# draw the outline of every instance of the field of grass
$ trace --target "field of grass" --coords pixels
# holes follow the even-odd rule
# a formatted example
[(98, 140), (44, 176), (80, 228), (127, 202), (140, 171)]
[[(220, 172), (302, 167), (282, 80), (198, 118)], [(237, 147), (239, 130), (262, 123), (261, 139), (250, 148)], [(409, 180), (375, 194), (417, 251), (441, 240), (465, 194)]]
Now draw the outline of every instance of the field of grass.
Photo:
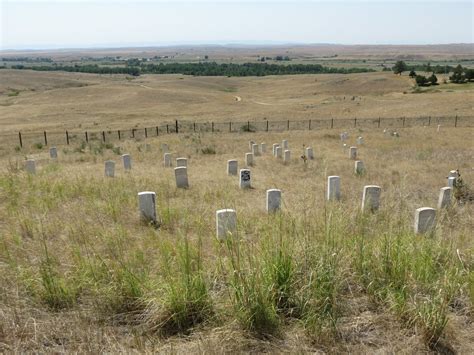
[[(414, 81), (406, 75), (400, 76), (385, 72), (344, 75), (334, 74), (231, 78), (223, 77), (196, 77), (177, 75), (145, 75), (135, 78), (119, 75), (101, 75), (73, 73), (0, 70), (0, 123), (3, 135), (17, 136), (18, 131), (70, 131), (128, 129), (135, 127), (152, 127), (176, 120), (208, 122), (283, 120), (297, 120), (341, 118), (415, 117), (426, 116), (439, 117), (472, 116), (472, 85), (459, 85), (459, 90), (444, 90), (444, 83), (436, 87), (443, 92), (431, 91), (420, 95), (413, 92)], [(12, 96), (11, 92), (19, 92)]]
[[(445, 185), (448, 171), (459, 168), (465, 182), (474, 189), (473, 128), (402, 128), (399, 138), (383, 135), (382, 129), (349, 131), (351, 146), (359, 134), (366, 140), (359, 148), (359, 158), (365, 162), (366, 174), (357, 177), (336, 131), (222, 134), (184, 134), (105, 145), (96, 140), (72, 146), (59, 146), (59, 160), (52, 163), (44, 146), (17, 151), (4, 145), (1, 156), (0, 199), (0, 352), (167, 352), (172, 353), (241, 351), (342, 352), (362, 353), (383, 352), (419, 353), (432, 351), (469, 354), (474, 348), (474, 275), (473, 204), (454, 205), (438, 213), (436, 230), (428, 235), (413, 235), (414, 210), (419, 207), (436, 207), (439, 189)], [(241, 168), (249, 140), (267, 143), (267, 153), (257, 158), (251, 168), (253, 189), (239, 190), (237, 177), (226, 176), (226, 160), (237, 159)], [(174, 158), (188, 157), (189, 190), (176, 189), (173, 168), (164, 168), (160, 143), (168, 143)], [(231, 207), (237, 211), (238, 233), (226, 243), (215, 240), (215, 210)], [(137, 192), (156, 191), (160, 229), (139, 220)], [(360, 212), (363, 185), (375, 184), (382, 187), (381, 209), (374, 214)], [(271, 216), (265, 212), (265, 191), (270, 188), (282, 189), (283, 210)], [(341, 175), (341, 202), (325, 202), (326, 179), (328, 175)], [(288, 138), (293, 160), (285, 165), (271, 156), (271, 144)], [(22, 169), (26, 157), (37, 159), (37, 174), (31, 177)], [(116, 178), (104, 178), (104, 160), (117, 161)], [(133, 168), (128, 174), (122, 170), (120, 153), (131, 153)], [(305, 146), (313, 146), (316, 158), (304, 164), (300, 156)]]

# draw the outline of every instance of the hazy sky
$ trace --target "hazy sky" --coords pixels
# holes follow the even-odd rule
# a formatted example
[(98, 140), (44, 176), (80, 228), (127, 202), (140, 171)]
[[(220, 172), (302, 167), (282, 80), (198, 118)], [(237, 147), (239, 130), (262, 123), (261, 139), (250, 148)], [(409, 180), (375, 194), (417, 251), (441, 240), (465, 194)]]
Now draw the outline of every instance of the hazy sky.
[(247, 0), (235, 1), (208, 1), (194, 0), (182, 1), (144, 0), (140, 1), (108, 0), (55, 0), (51, 1), (29, 0), (0, 0), (0, 49), (97, 47), (102, 46), (143, 46), (147, 45), (233, 43), (290, 43), (396, 44), (473, 43), (474, 21), (473, 1), (360, 1), (356, 0), (336, 1), (251, 1)]

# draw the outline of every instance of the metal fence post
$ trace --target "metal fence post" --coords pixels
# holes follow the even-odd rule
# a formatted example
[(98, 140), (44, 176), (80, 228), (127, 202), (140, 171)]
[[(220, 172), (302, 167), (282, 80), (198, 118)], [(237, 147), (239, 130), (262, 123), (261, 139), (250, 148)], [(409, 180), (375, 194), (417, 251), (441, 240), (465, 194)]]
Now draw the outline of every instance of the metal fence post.
[(229, 122), (229, 132), (232, 132), (232, 122)]
[(381, 120), (381, 119), (379, 116), (378, 123), (378, 128), (380, 128)]
[(193, 129), (195, 133), (196, 131), (196, 124), (197, 123), (193, 122)]
[(86, 143), (90, 142), (89, 141), (88, 137), (88, 133), (89, 132), (85, 131), (85, 135)]
[(334, 126), (334, 120), (335, 119), (331, 118), (331, 130)]
[(269, 129), (269, 122), (267, 119), (266, 124), (266, 130), (268, 133)]
[(354, 118), (354, 127), (358, 126), (357, 125), (357, 118)]
[(456, 114), (455, 119), (455, 125), (453, 126), (457, 127), (458, 117)]
[(290, 128), (290, 120), (287, 120), (287, 130), (291, 129)]
[(211, 130), (213, 134), (214, 131), (214, 122), (211, 122)]
[(308, 129), (311, 130), (311, 119), (309, 119)]
[(48, 144), (47, 137), (47, 134), (45, 130), (44, 132), (44, 138), (45, 146), (49, 145)]
[(156, 127), (156, 136), (160, 135), (159, 134), (159, 129), (157, 125)]
[(118, 135), (118, 139), (121, 140), (121, 131), (119, 130), (117, 131)]
[(66, 132), (66, 140), (68, 146), (69, 144), (69, 135), (67, 130)]
[(23, 147), (22, 138), (21, 132), (18, 133), (19, 137), (19, 142), (21, 149)]
[(167, 124), (166, 126), (167, 134), (169, 134), (169, 125)]
[(103, 142), (105, 143), (106, 140), (105, 135), (105, 131), (102, 131)]
[(178, 120), (175, 120), (175, 129), (176, 133), (179, 133)]

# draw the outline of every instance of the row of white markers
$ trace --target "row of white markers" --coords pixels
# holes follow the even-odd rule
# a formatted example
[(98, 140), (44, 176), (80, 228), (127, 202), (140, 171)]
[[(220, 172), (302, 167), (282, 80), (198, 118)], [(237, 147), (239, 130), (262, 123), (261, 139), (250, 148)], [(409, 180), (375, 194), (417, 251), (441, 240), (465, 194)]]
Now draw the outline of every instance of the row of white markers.
[[(236, 211), (231, 209), (225, 209), (216, 211), (216, 227), (218, 239), (224, 239), (226, 235), (235, 233), (236, 227)], [(140, 214), (142, 219), (153, 223), (157, 223), (156, 208), (156, 197), (154, 192), (146, 191), (138, 193)], [(416, 209), (414, 227), (415, 233), (425, 233), (433, 229), (435, 225), (436, 210), (428, 207)], [(378, 211), (380, 204), (381, 186), (368, 185), (363, 188), (362, 205), (362, 210)], [(438, 209), (447, 208), (451, 203), (451, 195), (457, 176), (457, 172), (453, 170), (448, 177), (448, 186), (441, 188), (438, 203)], [(177, 158), (175, 171), (176, 187), (181, 188), (188, 188), (187, 163), (187, 158)], [(266, 193), (266, 209), (269, 214), (281, 209), (281, 189), (269, 189)], [(340, 189), (340, 176), (328, 176), (327, 181), (327, 200), (339, 200), (341, 196)], [(252, 152), (245, 155), (245, 162), (247, 166), (253, 165), (253, 158), (266, 152), (266, 143), (256, 144), (250, 140), (249, 145)], [(273, 155), (277, 158), (283, 158), (285, 162), (289, 161), (291, 156), (287, 140), (283, 140), (281, 145), (277, 143), (273, 144)], [(239, 188), (251, 188), (251, 171), (247, 169), (240, 169), (239, 180)], [(237, 175), (238, 167), (238, 160), (227, 160), (227, 175)], [(115, 176), (115, 162), (109, 159), (105, 164), (105, 175), (110, 178)], [(122, 154), (124, 170), (132, 170), (131, 158), (129, 154)], [(33, 174), (37, 171), (34, 159), (27, 159), (26, 164), (26, 170)], [(356, 160), (354, 170), (356, 174), (361, 174), (364, 170), (363, 162)], [(171, 167), (171, 153), (166, 152), (164, 156), (164, 167)], [(312, 147), (306, 147), (305, 152), (306, 159), (315, 159)], [(355, 160), (357, 156), (357, 147), (349, 147), (349, 158)], [(49, 154), (52, 159), (57, 159), (57, 149), (52, 147)], [(347, 140), (347, 132), (340, 135), (342, 141)], [(358, 137), (357, 144), (363, 144), (363, 137)], [(284, 148), (284, 155), (281, 153)]]

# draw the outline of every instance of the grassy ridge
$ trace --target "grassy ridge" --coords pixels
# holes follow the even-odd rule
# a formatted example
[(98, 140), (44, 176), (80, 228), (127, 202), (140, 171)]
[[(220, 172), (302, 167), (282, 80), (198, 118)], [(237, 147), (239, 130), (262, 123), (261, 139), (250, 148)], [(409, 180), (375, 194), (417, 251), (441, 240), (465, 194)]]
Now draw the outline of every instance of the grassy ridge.
[[(450, 316), (456, 308), (469, 309), (473, 303), (472, 276), (473, 261), (464, 243), (469, 237), (465, 220), (454, 210), (441, 212), (437, 230), (431, 236), (415, 236), (412, 232), (412, 216), (404, 213), (403, 199), (388, 199), (397, 196), (385, 191), (384, 207), (375, 215), (359, 212), (359, 201), (348, 200), (340, 203), (311, 204), (309, 208), (285, 208), (283, 212), (269, 216), (252, 208), (241, 208), (239, 200), (252, 198), (256, 191), (229, 190), (228, 181), (217, 181), (209, 188), (198, 188), (192, 179), (189, 191), (176, 190), (169, 175), (157, 177), (154, 170), (146, 172), (139, 169), (148, 165), (152, 156), (135, 152), (137, 171), (111, 179), (102, 178), (103, 159), (114, 153), (94, 148), (94, 142), (84, 153), (62, 152), (63, 163), (45, 163), (37, 176), (28, 176), (13, 163), (0, 175), (0, 197), (5, 203), (0, 210), (2, 242), (0, 257), (3, 278), (14, 284), (22, 296), (37, 308), (53, 314), (78, 310), (91, 322), (125, 326), (151, 337), (190, 334), (203, 327), (219, 327), (237, 320), (240, 328), (260, 337), (279, 336), (293, 323), (299, 323), (308, 337), (319, 344), (343, 341), (342, 320), (351, 315), (350, 302), (358, 294), (367, 295), (373, 304), (395, 315), (403, 326), (421, 333), (428, 347), (451, 346), (445, 331)], [(238, 206), (238, 237), (225, 243), (217, 242), (212, 217), (216, 208)], [(162, 226), (159, 230), (140, 223), (137, 214), (136, 193), (145, 189), (156, 191)], [(225, 161), (221, 155), (207, 157), (196, 150), (190, 164), (214, 167), (215, 159)], [(189, 151), (207, 142), (189, 141)], [(2, 301), (8, 304), (8, 290), (2, 288)], [(8, 329), (8, 325), (0, 322), (2, 329)]]

